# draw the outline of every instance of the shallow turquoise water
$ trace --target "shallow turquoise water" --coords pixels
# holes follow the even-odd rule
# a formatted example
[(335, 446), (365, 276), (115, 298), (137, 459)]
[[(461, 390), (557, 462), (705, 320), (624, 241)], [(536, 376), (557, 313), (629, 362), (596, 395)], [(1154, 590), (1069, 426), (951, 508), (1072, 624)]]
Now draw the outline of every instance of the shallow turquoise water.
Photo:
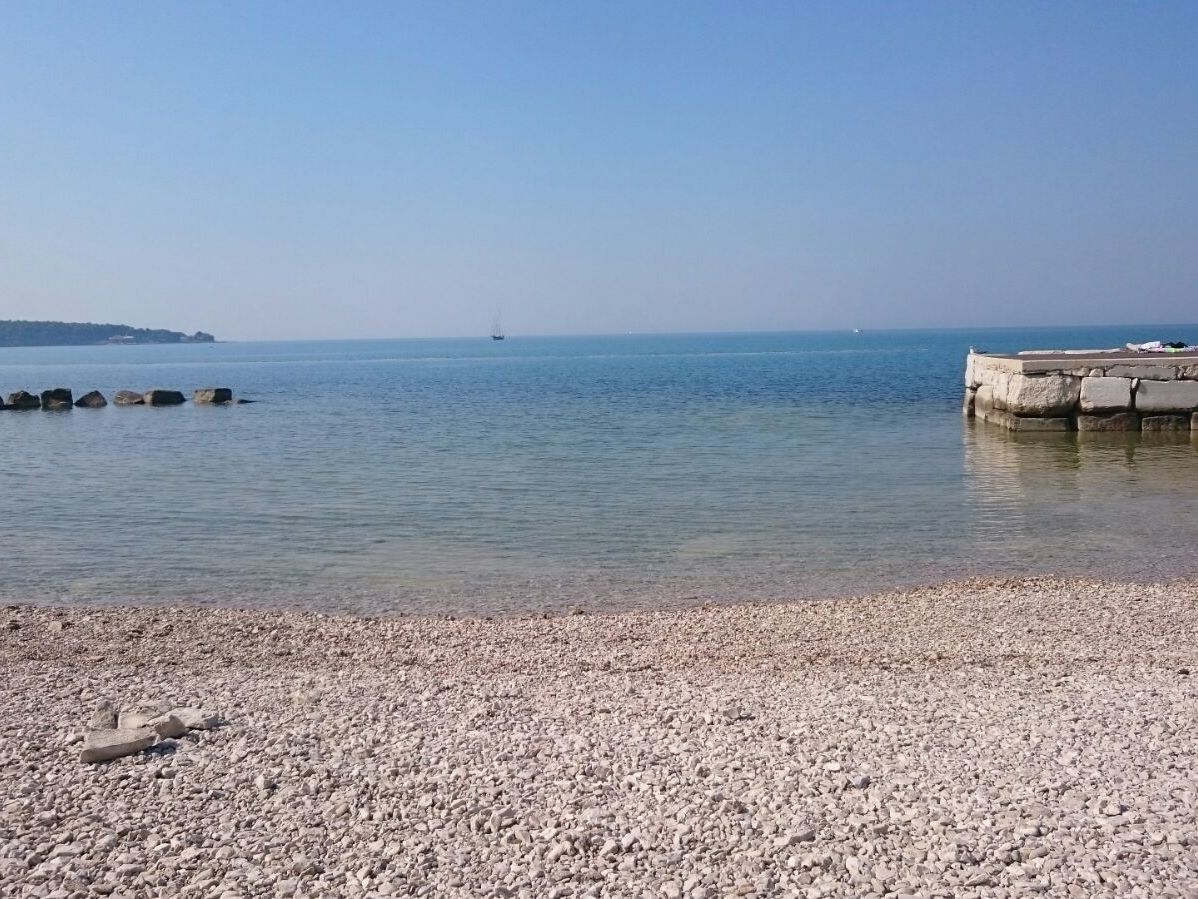
[(1110, 346), (1157, 338), (1198, 342), (1198, 326), (1112, 329), (845, 333), (367, 341), (0, 350), (0, 389), (100, 389), (227, 386), (259, 403), (231, 408), (110, 408), (63, 413), (0, 413), (7, 488), (0, 495), (0, 536), (6, 549), (0, 594), (10, 600), (196, 602), (370, 611), (494, 612), (677, 605), (697, 601), (820, 596), (979, 574), (1051, 572), (1152, 580), (1198, 576), (1198, 447), (1189, 440), (1014, 435), (961, 420), (963, 358), (970, 343), (993, 350), (1054, 346)]

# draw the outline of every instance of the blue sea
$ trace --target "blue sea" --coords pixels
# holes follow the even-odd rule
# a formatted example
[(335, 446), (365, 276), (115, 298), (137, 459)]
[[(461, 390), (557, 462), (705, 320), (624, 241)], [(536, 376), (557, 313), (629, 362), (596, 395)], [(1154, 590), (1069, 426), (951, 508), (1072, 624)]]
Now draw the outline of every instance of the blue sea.
[(252, 405), (0, 413), (6, 487), (0, 494), (0, 597), (10, 602), (151, 603), (318, 609), (331, 612), (486, 614), (675, 607), (705, 602), (829, 597), (978, 575), (1066, 574), (1149, 581), (1198, 577), (1198, 444), (1185, 437), (1011, 434), (961, 417), (966, 348), (1101, 347), (1160, 338), (1198, 343), (1198, 325), (1075, 329), (849, 332), (362, 341), (0, 349), (0, 391), (68, 386), (75, 391), (228, 386)]

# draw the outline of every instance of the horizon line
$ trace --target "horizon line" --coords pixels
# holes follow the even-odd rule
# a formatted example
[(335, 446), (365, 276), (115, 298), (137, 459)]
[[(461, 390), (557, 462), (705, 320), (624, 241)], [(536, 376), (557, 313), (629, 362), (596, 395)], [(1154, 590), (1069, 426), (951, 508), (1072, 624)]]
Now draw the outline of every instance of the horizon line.
[[(1198, 321), (1192, 322), (1128, 322), (1105, 324), (1003, 325), (967, 326), (911, 326), (855, 329), (850, 327), (675, 331), (518, 332), (505, 334), (504, 340), (517, 339), (650, 337), (679, 337), (777, 335), (792, 334), (867, 334), (938, 331), (957, 332), (1037, 330), (1102, 329), (1162, 327), (1198, 328)], [(481, 332), (477, 334), (438, 335), (400, 335), (381, 337), (322, 337), (218, 338), (215, 343), (304, 342), (328, 342), (345, 341), (378, 342), (396, 340), (491, 340), (491, 335)]]

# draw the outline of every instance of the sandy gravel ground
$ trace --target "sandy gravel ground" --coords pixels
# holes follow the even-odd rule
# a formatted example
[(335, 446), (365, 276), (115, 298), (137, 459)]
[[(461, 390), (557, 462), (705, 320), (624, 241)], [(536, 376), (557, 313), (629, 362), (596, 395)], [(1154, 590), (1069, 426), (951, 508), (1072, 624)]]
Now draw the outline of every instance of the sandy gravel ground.
[[(206, 610), (0, 608), (0, 896), (332, 897), (355, 896), (551, 897), (1198, 896), (1198, 672), (1198, 586), (1128, 586), (1042, 580), (972, 582), (860, 599), (659, 613), (489, 620), (371, 619)], [(79, 763), (80, 739), (93, 708), (105, 697), (126, 705), (154, 698), (219, 710), (230, 722), (104, 765)]]

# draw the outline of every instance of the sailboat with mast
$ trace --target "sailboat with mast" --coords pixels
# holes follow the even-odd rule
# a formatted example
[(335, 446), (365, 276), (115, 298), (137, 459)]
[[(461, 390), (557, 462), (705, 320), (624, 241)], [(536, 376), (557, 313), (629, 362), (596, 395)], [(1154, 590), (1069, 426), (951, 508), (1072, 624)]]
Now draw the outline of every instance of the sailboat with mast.
[(491, 334), (491, 339), (497, 341), (504, 340), (504, 334), (502, 329), (500, 313), (497, 311), (494, 317)]

